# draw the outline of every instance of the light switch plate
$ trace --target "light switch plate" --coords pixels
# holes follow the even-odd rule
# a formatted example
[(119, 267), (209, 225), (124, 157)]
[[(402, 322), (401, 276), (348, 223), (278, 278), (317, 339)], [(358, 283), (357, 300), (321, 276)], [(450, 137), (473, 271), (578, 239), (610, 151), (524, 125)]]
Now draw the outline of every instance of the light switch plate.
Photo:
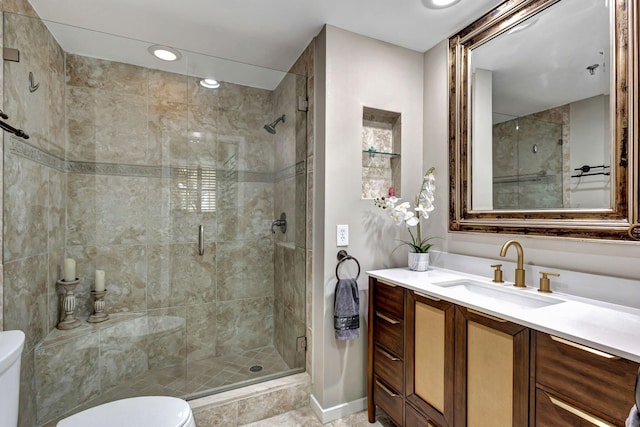
[(349, 232), (348, 225), (344, 224), (345, 225), (337, 225), (336, 246), (340, 247), (347, 246), (348, 246), (349, 242)]

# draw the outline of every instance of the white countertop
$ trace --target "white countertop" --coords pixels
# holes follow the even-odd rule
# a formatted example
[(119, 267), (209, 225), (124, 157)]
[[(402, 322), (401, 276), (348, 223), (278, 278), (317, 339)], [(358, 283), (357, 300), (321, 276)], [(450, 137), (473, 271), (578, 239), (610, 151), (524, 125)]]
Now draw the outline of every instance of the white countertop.
[[(419, 292), (493, 315), (536, 330), (561, 337), (614, 355), (640, 363), (640, 309), (560, 293), (542, 294), (533, 287), (522, 289), (513, 287), (513, 282), (494, 283), (488, 278), (442, 268), (432, 267), (427, 272), (414, 272), (406, 268), (398, 268), (368, 271), (370, 276)], [(483, 288), (500, 290), (506, 292), (495, 297), (477, 294), (461, 286), (448, 287), (436, 284), (456, 281), (466, 279), (481, 283)], [(532, 307), (518, 304), (519, 296), (524, 296), (535, 305), (540, 302), (541, 307)]]

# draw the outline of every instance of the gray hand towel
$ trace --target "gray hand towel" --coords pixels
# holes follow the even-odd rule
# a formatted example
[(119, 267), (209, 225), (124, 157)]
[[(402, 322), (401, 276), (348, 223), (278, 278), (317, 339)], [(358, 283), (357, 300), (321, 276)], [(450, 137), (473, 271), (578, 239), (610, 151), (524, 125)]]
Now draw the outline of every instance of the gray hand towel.
[(335, 338), (339, 340), (347, 340), (359, 338), (359, 300), (358, 287), (356, 279), (350, 278), (348, 279), (339, 279), (336, 285), (334, 298), (334, 320)]
[(629, 415), (625, 423), (625, 427), (640, 427), (640, 413), (638, 412), (638, 408), (634, 405), (631, 410)]

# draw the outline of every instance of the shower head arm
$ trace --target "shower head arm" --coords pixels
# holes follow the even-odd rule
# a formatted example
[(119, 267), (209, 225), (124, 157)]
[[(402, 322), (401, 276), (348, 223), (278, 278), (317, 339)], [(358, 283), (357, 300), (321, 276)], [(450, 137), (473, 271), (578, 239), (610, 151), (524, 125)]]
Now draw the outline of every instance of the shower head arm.
[(264, 126), (264, 129), (268, 131), (269, 133), (274, 134), (276, 133), (275, 127), (280, 121), (285, 122), (286, 115), (284, 113), (283, 115), (279, 117), (274, 121), (271, 123)]

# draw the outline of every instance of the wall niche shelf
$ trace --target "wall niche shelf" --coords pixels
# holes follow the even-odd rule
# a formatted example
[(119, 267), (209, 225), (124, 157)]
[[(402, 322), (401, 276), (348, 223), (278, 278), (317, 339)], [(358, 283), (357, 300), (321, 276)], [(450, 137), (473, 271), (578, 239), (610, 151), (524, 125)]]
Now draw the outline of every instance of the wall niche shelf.
[(371, 159), (377, 155), (392, 157), (400, 157), (400, 153), (396, 153), (388, 152), (378, 151), (374, 149), (370, 149), (366, 150), (363, 150), (363, 153), (368, 154)]
[(362, 199), (372, 199), (393, 194), (401, 198), (401, 163), (400, 159), (401, 147), (401, 113), (376, 109), (364, 106), (363, 110), (362, 123)]

